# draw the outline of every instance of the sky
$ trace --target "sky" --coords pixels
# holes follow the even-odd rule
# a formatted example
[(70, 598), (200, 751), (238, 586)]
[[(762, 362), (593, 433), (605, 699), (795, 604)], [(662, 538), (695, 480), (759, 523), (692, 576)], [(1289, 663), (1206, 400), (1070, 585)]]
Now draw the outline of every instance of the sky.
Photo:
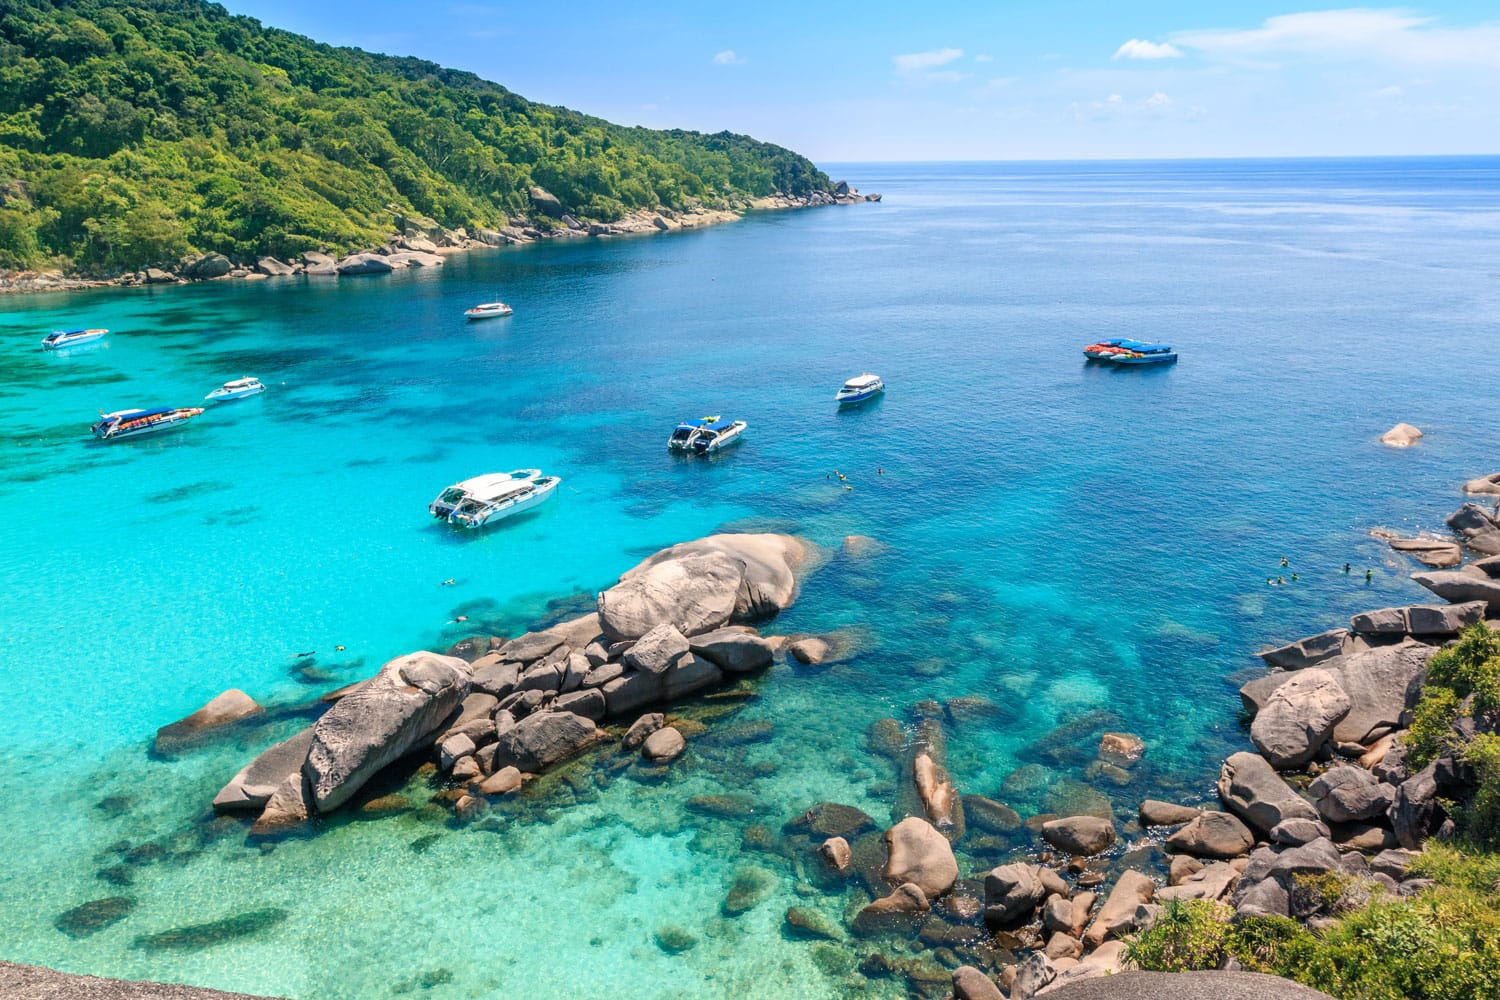
[(546, 3), (467, 0), (363, 0), (355, 6), (290, 0), (221, 0), (231, 11), (329, 43), (422, 58), (475, 73), (532, 100), (561, 105), (624, 124), (740, 132), (794, 149), (819, 162), (1482, 154), (1500, 153), (1500, 3), (1459, 0), (1415, 6), (1336, 7), (1302, 3), (1051, 0), (872, 2), (845, 6), (771, 0), (733, 6), (674, 0)]

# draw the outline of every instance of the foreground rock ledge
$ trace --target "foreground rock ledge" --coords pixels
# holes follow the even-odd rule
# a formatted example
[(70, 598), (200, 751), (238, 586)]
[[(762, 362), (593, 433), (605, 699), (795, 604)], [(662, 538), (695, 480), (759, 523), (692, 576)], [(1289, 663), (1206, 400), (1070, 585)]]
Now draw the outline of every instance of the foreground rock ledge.
[(47, 968), (0, 961), (0, 996), (22, 1000), (141, 1000), (273, 1000), (266, 998), (184, 985), (111, 979), (65, 973)]

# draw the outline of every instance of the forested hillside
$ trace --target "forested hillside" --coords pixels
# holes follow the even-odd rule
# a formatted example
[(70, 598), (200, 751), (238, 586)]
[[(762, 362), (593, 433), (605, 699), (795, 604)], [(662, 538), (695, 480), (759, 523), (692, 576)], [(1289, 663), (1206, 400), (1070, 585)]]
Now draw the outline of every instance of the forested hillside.
[(801, 155), (745, 136), (628, 128), (571, 111), (529, 102), (498, 85), (432, 63), (323, 45), (197, 0), (5, 0), (0, 5), (0, 267), (70, 266), (99, 275), (176, 260), (194, 251), (290, 256), (319, 246), (346, 249), (378, 242), (391, 231), (393, 210), (431, 216), (445, 226), (499, 226), (511, 215), (529, 212), (530, 186), (543, 186), (580, 218), (609, 221), (633, 209), (715, 204), (778, 192), (799, 195), (828, 188), (828, 178)]

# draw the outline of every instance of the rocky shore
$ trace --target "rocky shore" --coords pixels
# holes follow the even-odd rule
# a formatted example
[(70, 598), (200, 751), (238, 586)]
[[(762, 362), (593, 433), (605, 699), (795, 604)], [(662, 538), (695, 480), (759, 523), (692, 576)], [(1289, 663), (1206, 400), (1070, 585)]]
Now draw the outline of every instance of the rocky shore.
[(693, 206), (680, 212), (666, 209), (636, 211), (612, 222), (585, 222), (567, 213), (557, 198), (538, 186), (530, 191), (532, 214), (510, 218), (504, 227), (445, 228), (430, 218), (408, 215), (391, 205), (394, 231), (385, 244), (339, 257), (323, 251), (306, 251), (300, 258), (285, 261), (269, 256), (237, 261), (215, 251), (183, 259), (176, 268), (147, 267), (108, 278), (84, 278), (59, 271), (0, 271), (0, 295), (68, 291), (91, 288), (165, 285), (214, 280), (256, 280), (299, 275), (337, 277), (385, 274), (403, 268), (441, 266), (446, 256), (471, 250), (525, 245), (548, 239), (603, 238), (690, 229), (739, 220), (749, 213), (881, 201), (880, 194), (863, 195), (841, 180), (831, 192), (814, 192), (806, 196), (779, 195), (734, 201), (721, 208)]
[[(1421, 894), (1431, 883), (1408, 872), (1427, 840), (1452, 834), (1451, 809), (1473, 793), (1474, 775), (1453, 751), (1420, 768), (1409, 767), (1405, 737), (1433, 655), (1476, 622), (1500, 628), (1499, 560), (1481, 551), (1462, 569), (1412, 576), (1448, 602), (1364, 611), (1339, 627), (1258, 653), (1267, 671), (1241, 686), (1251, 748), (1223, 761), (1210, 803), (1197, 802), (1189, 784), (1155, 783), (1184, 791), (1179, 801), (1121, 797), (1150, 773), (1149, 748), (1106, 711), (1066, 719), (1027, 756), (1081, 768), (1087, 784), (1035, 763), (1022, 764), (993, 795), (963, 791), (947, 764), (947, 734), (977, 720), (1003, 718), (1006, 708), (981, 693), (918, 703), (869, 727), (868, 757), (887, 766), (888, 822), (838, 801), (814, 801), (774, 825), (744, 794), (698, 795), (684, 807), (710, 821), (739, 827), (745, 861), (719, 908), (730, 921), (764, 903), (781, 878), (794, 878), (801, 901), (785, 910), (785, 934), (808, 943), (814, 961), (849, 987), (891, 978), (915, 995), (980, 1000), (1092, 996), (1084, 984), (1130, 971), (1126, 947), (1175, 901), (1217, 901), (1237, 920), (1276, 915), (1319, 931), (1352, 906)], [(579, 793), (623, 776), (646, 782), (763, 736), (756, 723), (729, 722), (764, 670), (787, 660), (814, 667), (856, 652), (857, 628), (816, 636), (762, 634), (758, 629), (794, 602), (805, 577), (830, 562), (831, 554), (790, 534), (722, 534), (674, 546), (644, 560), (597, 597), (594, 612), (510, 639), (477, 635), (442, 653), (422, 651), (391, 660), (373, 677), (326, 696), (333, 706), (305, 730), (260, 753), (213, 800), (216, 811), (246, 817), (252, 842), (315, 834), (330, 813), (411, 808), (370, 779), (401, 760), (435, 790), (427, 809), (442, 809), (455, 830), (487, 828), (489, 811), (568, 787)], [(232, 690), (158, 735), (158, 750), (187, 746), (259, 711), (248, 695)], [(1463, 554), (1500, 525), (1500, 508), (1468, 503), (1449, 521)], [(1321, 996), (1280, 980), (1239, 976), (1227, 969), (1224, 996)], [(656, 931), (656, 945), (670, 955), (694, 946), (693, 933), (670, 925)], [(1460, 738), (1495, 729), (1500, 721), (1482, 713), (1461, 718)], [(876, 543), (854, 535), (837, 558), (857, 560)], [(690, 697), (713, 708), (674, 716), (672, 703)], [(1140, 990), (1170, 990), (1158, 980), (1140, 977)], [(537, 816), (575, 800), (553, 796)]]

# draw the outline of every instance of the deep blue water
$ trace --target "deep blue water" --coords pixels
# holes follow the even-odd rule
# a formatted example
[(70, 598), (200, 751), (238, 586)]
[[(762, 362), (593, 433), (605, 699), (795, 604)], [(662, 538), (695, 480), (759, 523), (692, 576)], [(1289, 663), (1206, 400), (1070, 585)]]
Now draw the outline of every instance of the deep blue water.
[[(1025, 816), (1054, 806), (1045, 791), (1081, 777), (1102, 727), (1139, 733), (1150, 749), (1129, 786), (1100, 786), (1123, 819), (1145, 795), (1209, 795), (1219, 758), (1244, 745), (1231, 678), (1266, 643), (1336, 625), (1341, 615), (1420, 597), (1371, 527), (1440, 530), (1462, 480), (1500, 469), (1497, 391), (1490, 369), (1500, 339), (1500, 159), (836, 165), (882, 203), (756, 216), (734, 225), (664, 236), (535, 246), (449, 258), (447, 267), (374, 279), (300, 279), (0, 299), (0, 958), (299, 997), (562, 994), (580, 968), (633, 996), (808, 995), (869, 987), (850, 965), (870, 946), (817, 946), (782, 931), (786, 906), (821, 907), (836, 922), (857, 896), (814, 888), (796, 859), (744, 849), (747, 824), (772, 829), (823, 798), (898, 819), (895, 772), (866, 746), (866, 729), (883, 716), (911, 725), (922, 700), (990, 698), (999, 708), (988, 719), (950, 726), (948, 769), (962, 789), (1009, 802)], [(484, 829), (455, 829), (435, 809), (340, 823), (313, 839), (262, 849), (245, 842), (243, 826), (213, 821), (209, 798), (246, 758), (307, 721), (305, 703), (398, 655), (486, 628), (513, 633), (582, 604), (646, 553), (727, 525), (794, 530), (827, 547), (832, 557), (774, 631), (851, 630), (860, 652), (821, 671), (777, 667), (733, 720), (716, 722), (660, 784), (633, 777), (498, 808)], [(445, 532), (425, 517), (425, 505), (442, 486), (480, 471), (539, 466), (566, 479), (556, 501), (526, 518), (473, 538)], [(87, 435), (99, 409), (191, 404), (225, 379), (253, 373), (271, 386), (262, 396), (212, 409), (184, 430), (147, 440), (100, 445)], [(171, 760), (146, 753), (155, 730), (236, 685), (278, 710), (269, 722)], [(675, 421), (712, 412), (747, 419), (745, 442), (712, 462), (684, 461), (662, 444)], [(1082, 345), (1112, 335), (1174, 343), (1176, 366), (1143, 371), (1085, 364)], [(89, 936), (70, 937), (54, 925), (71, 906), (118, 895), (129, 915)], [(775, 880), (772, 897), (736, 919), (718, 909), (737, 871), (763, 867)], [(36, 342), (52, 327), (105, 325), (113, 331), (104, 347), (44, 354)], [(839, 413), (830, 398), (844, 377), (870, 370), (886, 378), (886, 397)], [(716, 819), (685, 809), (688, 797), (725, 792), (750, 795), (754, 816)], [(238, 915), (262, 914), (237, 928), (164, 943), (150, 935)], [(1400, 420), (1426, 432), (1416, 448), (1380, 446), (1378, 434)], [(770, 721), (762, 739), (715, 746), (717, 727)], [(516, 316), (465, 325), (461, 311), (500, 296)], [(674, 925), (699, 943), (672, 957), (652, 937)], [(859, 560), (842, 552), (845, 536), (868, 535), (884, 553)], [(959, 844), (966, 875), (996, 861)], [(415, 778), (403, 790), (417, 801), (431, 793)], [(1297, 582), (1269, 588), (1265, 580), (1294, 570)]]

